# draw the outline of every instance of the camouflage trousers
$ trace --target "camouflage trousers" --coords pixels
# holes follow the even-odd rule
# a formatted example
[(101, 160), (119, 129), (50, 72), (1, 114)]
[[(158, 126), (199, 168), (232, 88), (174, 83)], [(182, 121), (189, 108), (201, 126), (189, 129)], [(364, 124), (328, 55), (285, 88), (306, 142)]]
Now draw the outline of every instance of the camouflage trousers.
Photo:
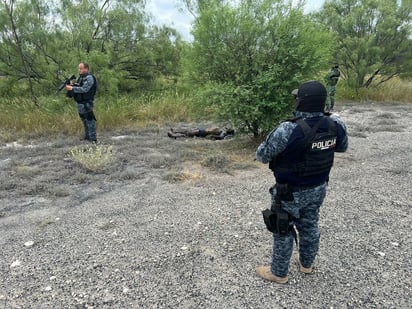
[[(309, 267), (313, 265), (319, 248), (320, 233), (318, 228), (319, 212), (321, 206), (326, 195), (327, 184), (323, 184), (315, 188), (299, 192), (293, 192), (294, 201), (281, 201), (282, 209), (289, 213), (293, 218), (292, 223), (298, 231), (299, 255), (301, 263), (304, 267)], [(271, 269), (272, 273), (279, 277), (283, 277), (287, 276), (291, 257), (293, 251), (294, 237), (290, 231), (287, 235), (282, 237), (277, 234), (273, 233), (273, 251)], [(272, 190), (272, 211), (275, 204), (276, 189)]]
[(96, 141), (97, 137), (96, 136), (96, 127), (94, 115), (93, 110), (93, 102), (89, 102), (85, 103), (77, 103), (77, 107), (80, 118), (83, 123), (85, 135), (84, 134), (84, 139), (92, 141)]
[(326, 104), (326, 109), (328, 110), (332, 110), (334, 107), (335, 102), (336, 86), (328, 86), (328, 94)]

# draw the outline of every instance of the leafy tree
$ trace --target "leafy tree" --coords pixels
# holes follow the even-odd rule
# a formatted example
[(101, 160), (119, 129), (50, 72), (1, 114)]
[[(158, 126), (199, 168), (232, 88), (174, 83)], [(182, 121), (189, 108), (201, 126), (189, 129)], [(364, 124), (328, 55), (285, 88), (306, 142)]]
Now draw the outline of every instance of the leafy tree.
[(412, 30), (412, 6), (410, 0), (403, 1), (391, 0), (335, 0), (326, 2), (317, 17), (319, 21), (329, 28), (334, 35), (336, 44), (335, 61), (341, 64), (341, 68), (346, 76), (350, 85), (356, 88), (367, 87), (385, 82), (393, 77), (407, 72), (412, 60), (411, 38)]
[(167, 80), (166, 84), (174, 83), (180, 73), (179, 63), (184, 44), (176, 31), (172, 28), (152, 26), (144, 10), (145, 0), (70, 0), (56, 1), (34, 0), (0, 0), (0, 87), (3, 94), (14, 95), (30, 94), (36, 103), (38, 94), (52, 94), (61, 80), (74, 73), (79, 62), (86, 61), (90, 63), (94, 74), (98, 75), (99, 85), (99, 93), (112, 93), (136, 91), (155, 88), (158, 80)]
[(128, 92), (138, 89), (149, 89), (155, 86), (155, 80), (162, 76), (176, 78), (179, 66), (181, 43), (180, 35), (173, 29), (165, 27), (150, 26), (150, 21), (144, 11), (144, 0), (127, 0), (107, 1), (90, 0), (76, 2), (70, 1), (63, 1), (60, 10), (63, 20), (62, 35), (68, 38), (68, 42), (78, 54), (74, 58), (86, 59), (93, 64), (96, 71), (99, 75), (99, 82), (101, 89), (113, 94), (116, 90)]
[(58, 34), (64, 41), (65, 50), (71, 51), (68, 59), (60, 58), (64, 62), (59, 64), (59, 68), (74, 68), (81, 59), (93, 64), (94, 73), (99, 75), (99, 89), (112, 94), (119, 88), (122, 80), (127, 79), (139, 80), (142, 76), (137, 73), (146, 61), (141, 61), (141, 65), (137, 59), (144, 58), (144, 43), (147, 30), (145, 25), (147, 21), (143, 12), (144, 2), (140, 0), (111, 1), (107, 0), (68, 1), (64, 0), (58, 8), (58, 12), (63, 21), (58, 29)]
[(45, 75), (43, 69), (48, 60), (47, 56), (44, 53), (44, 48), (49, 38), (48, 34), (41, 29), (47, 29), (47, 18), (49, 13), (49, 9), (45, 4), (40, 1), (34, 0), (27, 0), (18, 2), (13, 0), (3, 0), (0, 4), (0, 72), (2, 76), (7, 78), (3, 89), (5, 94), (12, 90), (14, 84), (22, 80), (27, 81), (27, 89), (33, 100), (37, 105), (37, 98), (35, 92), (35, 87)]
[(193, 33), (194, 38), (192, 56), (193, 78), (197, 79), (200, 84), (207, 84), (205, 96), (207, 104), (213, 104), (224, 118), (230, 120), (238, 129), (250, 132), (255, 136), (266, 134), (278, 120), (282, 119), (291, 112), (293, 100), (290, 92), (306, 79), (314, 79), (318, 71), (330, 61), (330, 39), (328, 34), (303, 14), (302, 4), (293, 7), (289, 2), (268, 0), (241, 0), (237, 4), (231, 1), (213, 0), (200, 0), (195, 3), (191, 2), (190, 10), (196, 9)]

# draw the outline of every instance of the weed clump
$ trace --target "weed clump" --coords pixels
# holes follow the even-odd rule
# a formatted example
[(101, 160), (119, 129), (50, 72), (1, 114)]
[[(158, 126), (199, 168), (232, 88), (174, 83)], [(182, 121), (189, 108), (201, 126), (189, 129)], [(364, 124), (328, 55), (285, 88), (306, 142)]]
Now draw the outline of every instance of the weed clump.
[(228, 169), (230, 164), (230, 161), (225, 155), (221, 154), (217, 154), (209, 156), (200, 162), (203, 167), (206, 167), (212, 170), (221, 172), (228, 173)]
[(85, 146), (76, 146), (70, 151), (69, 155), (73, 161), (79, 163), (83, 167), (88, 170), (94, 172), (101, 172), (107, 169), (110, 165), (115, 159), (115, 153), (113, 150), (112, 146), (106, 146), (102, 144), (93, 144)]
[(202, 179), (203, 178), (200, 172), (193, 172), (186, 170), (182, 171), (178, 171), (170, 173), (164, 176), (163, 179), (169, 182), (174, 183), (182, 182), (197, 181)]

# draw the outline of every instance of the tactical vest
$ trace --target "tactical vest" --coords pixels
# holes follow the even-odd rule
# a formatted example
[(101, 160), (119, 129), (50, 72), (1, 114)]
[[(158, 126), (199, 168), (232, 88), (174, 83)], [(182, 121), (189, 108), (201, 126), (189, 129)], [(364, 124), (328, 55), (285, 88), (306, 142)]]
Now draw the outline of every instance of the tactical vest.
[[(290, 152), (287, 151), (289, 146), (274, 160), (270, 162), (269, 166), (275, 173), (292, 172), (301, 177), (312, 176), (329, 172), (333, 164), (334, 156), (334, 151), (336, 146), (337, 136), (337, 131), (336, 124), (333, 120), (326, 116), (324, 116), (311, 128), (302, 118), (294, 119), (291, 121), (296, 122), (297, 126), (292, 133), (292, 136), (299, 128), (303, 131), (304, 137), (294, 145), (289, 151), (293, 151), (294, 160), (291, 160)], [(326, 120), (328, 124), (326, 129), (319, 130), (319, 128)]]
[(334, 86), (338, 83), (338, 80), (340, 76), (340, 71), (336, 69), (334, 69), (333, 72), (330, 73), (329, 80), (329, 85)]
[[(94, 83), (93, 81), (93, 85), (87, 93), (73, 93), (74, 98), (76, 102), (82, 102), (93, 101), (96, 93), (97, 87), (97, 83), (96, 79), (93, 74), (88, 74), (92, 76)], [(86, 76), (80, 76), (78, 79), (77, 84), (81, 87), (82, 87), (86, 78)]]

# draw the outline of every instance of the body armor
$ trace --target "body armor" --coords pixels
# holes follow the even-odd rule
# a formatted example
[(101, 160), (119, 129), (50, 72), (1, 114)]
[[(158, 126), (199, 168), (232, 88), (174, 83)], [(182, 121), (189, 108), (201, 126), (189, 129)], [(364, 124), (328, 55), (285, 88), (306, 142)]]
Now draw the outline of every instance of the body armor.
[[(303, 177), (308, 177), (323, 174), (329, 174), (331, 168), (333, 164), (337, 135), (336, 123), (326, 115), (318, 120), (311, 128), (305, 120), (301, 118), (291, 120), (297, 124), (292, 134), (291, 142), (287, 147), (284, 152), (279, 155), (276, 159), (271, 161), (269, 166), (275, 174), (280, 173), (292, 173), (296, 176)], [(303, 132), (303, 138), (300, 138), (302, 134)]]

